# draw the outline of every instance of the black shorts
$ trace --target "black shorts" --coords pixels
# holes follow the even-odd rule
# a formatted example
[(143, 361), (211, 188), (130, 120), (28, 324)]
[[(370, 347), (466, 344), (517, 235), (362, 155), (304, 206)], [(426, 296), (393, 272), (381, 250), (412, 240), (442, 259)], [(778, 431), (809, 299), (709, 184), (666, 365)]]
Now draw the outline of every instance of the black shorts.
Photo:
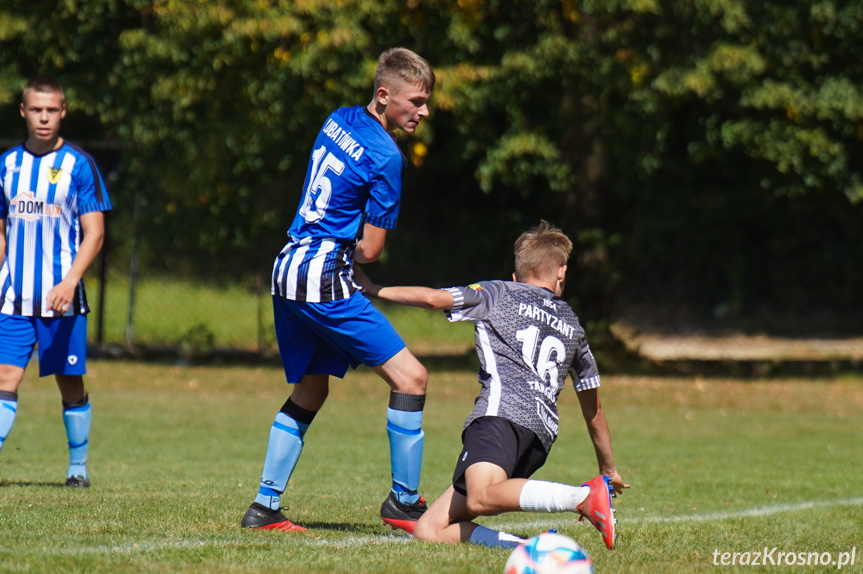
[(545, 463), (548, 454), (536, 434), (531, 431), (504, 418), (495, 416), (477, 418), (462, 433), (463, 449), (459, 457), (453, 476), (453, 486), (455, 491), (466, 496), (465, 472), (469, 466), (481, 462), (490, 462), (506, 470), (508, 478), (528, 478)]

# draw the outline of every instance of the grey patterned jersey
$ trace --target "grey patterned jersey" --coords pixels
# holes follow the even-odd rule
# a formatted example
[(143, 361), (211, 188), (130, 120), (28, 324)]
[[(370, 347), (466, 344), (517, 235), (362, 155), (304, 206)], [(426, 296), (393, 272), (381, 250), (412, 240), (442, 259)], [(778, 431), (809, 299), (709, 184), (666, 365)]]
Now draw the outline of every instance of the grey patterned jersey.
[(475, 321), (476, 349), (480, 360), (479, 381), (482, 387), (472, 412), (465, 423), (465, 427), (477, 418), (485, 416), (500, 416), (529, 429), (537, 434), (548, 451), (558, 434), (557, 398), (564, 385), (567, 374), (571, 373), (576, 391), (599, 387), (600, 381), (597, 366), (577, 317), (567, 303), (546, 289), (525, 283), (498, 281), (487, 281), (464, 287), (448, 288), (455, 300), (453, 308), (446, 313), (450, 321)]

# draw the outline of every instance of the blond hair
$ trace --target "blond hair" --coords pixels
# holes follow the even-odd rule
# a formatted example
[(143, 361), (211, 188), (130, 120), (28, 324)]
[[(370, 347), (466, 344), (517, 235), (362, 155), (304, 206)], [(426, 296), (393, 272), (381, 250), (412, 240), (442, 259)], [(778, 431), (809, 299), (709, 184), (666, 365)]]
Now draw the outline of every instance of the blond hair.
[(63, 102), (65, 102), (65, 94), (63, 89), (59, 82), (52, 77), (46, 76), (38, 76), (29, 80), (25, 86), (22, 93), (22, 102), (26, 99), (27, 95), (32, 92), (45, 93), (49, 94), (54, 93), (59, 93)]
[(383, 85), (396, 81), (402, 81), (419, 88), (429, 93), (433, 90), (436, 80), (430, 64), (423, 58), (411, 50), (401, 47), (387, 49), (380, 55), (375, 76), (374, 88), (375, 92)]
[(552, 227), (546, 220), (541, 220), (540, 225), (523, 233), (515, 242), (515, 271), (517, 279), (522, 282), (532, 279), (542, 279), (556, 277), (559, 268), (567, 263), (573, 246), (571, 240), (559, 229)]

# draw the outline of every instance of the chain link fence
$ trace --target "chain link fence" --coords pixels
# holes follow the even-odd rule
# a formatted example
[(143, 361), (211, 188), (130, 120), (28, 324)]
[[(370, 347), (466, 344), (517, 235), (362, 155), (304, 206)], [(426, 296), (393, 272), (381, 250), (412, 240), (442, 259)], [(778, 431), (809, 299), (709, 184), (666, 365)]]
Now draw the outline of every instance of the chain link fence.
[[(199, 356), (274, 356), (278, 353), (273, 320), (269, 275), (261, 274), (232, 281), (197, 279), (169, 276), (126, 263), (127, 272), (123, 272), (123, 262), (112, 261), (109, 265), (105, 258), (88, 273), (85, 283), (92, 312), (88, 322), (88, 337), (91, 345), (108, 354)], [(463, 323), (450, 324), (440, 312), (384, 304), (379, 306), (415, 354), (423, 356), (465, 356), (473, 353), (473, 324)]]
[[(116, 260), (106, 267), (104, 258), (86, 277), (86, 286), (92, 311), (88, 324), (90, 344), (107, 355), (244, 358), (275, 358), (278, 353), (272, 314), (269, 275), (263, 273), (229, 282), (168, 276), (126, 264), (130, 272), (124, 273)], [(722, 335), (649, 333), (617, 323), (611, 327), (615, 337), (633, 354), (662, 369), (670, 367), (685, 372), (738, 372), (762, 376), (789, 370), (811, 374), (859, 369), (863, 361), (863, 339), (858, 337), (834, 338), (797, 338), (742, 334)], [(375, 302), (392, 323), (414, 354), (429, 360), (456, 358), (460, 367), (469, 364), (474, 355), (473, 326), (468, 322), (450, 323), (438, 312)]]
[(260, 279), (227, 284), (199, 280), (187, 281), (172, 277), (142, 275), (133, 282), (127, 277), (113, 271), (102, 277), (88, 279), (86, 283), (92, 311), (89, 323), (89, 341), (100, 348), (145, 351), (175, 352), (179, 354), (203, 354), (219, 352), (273, 353), (276, 347), (269, 291)]

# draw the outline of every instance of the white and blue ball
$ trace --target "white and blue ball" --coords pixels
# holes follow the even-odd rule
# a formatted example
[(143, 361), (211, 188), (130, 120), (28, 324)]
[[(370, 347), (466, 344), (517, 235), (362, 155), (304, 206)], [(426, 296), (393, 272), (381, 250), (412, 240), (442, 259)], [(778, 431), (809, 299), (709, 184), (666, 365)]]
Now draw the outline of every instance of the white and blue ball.
[(528, 539), (513, 550), (504, 568), (504, 574), (592, 574), (594, 570), (591, 559), (585, 550), (575, 540), (560, 534), (547, 532)]

